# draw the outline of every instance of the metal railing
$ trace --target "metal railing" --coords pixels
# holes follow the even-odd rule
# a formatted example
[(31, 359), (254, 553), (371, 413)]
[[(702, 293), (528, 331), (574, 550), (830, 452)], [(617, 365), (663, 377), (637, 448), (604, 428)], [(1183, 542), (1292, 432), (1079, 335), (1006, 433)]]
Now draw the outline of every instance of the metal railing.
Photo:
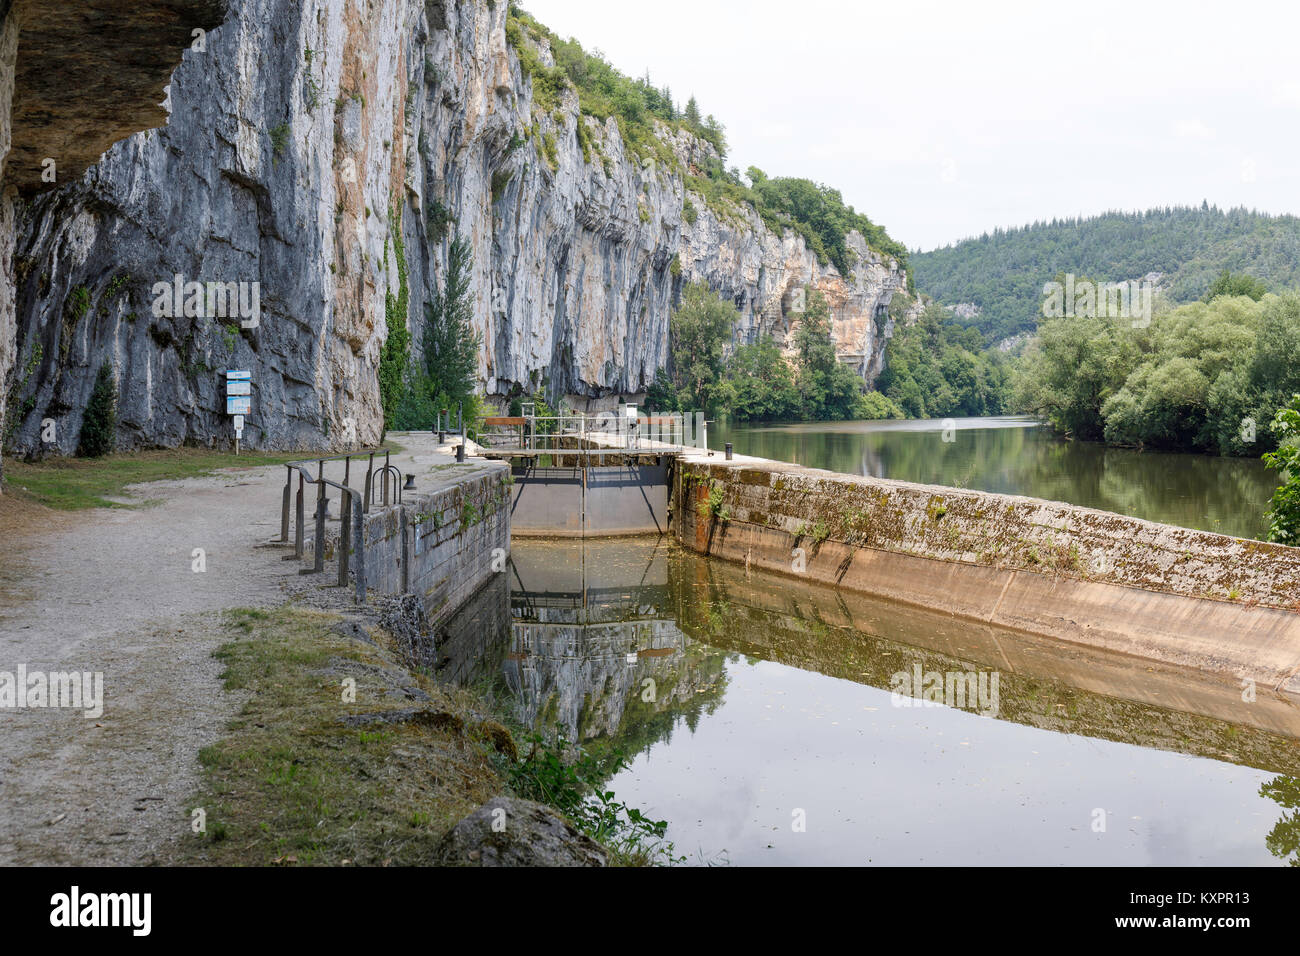
[(486, 417), (478, 439), (479, 444), (489, 449), (565, 453), (587, 450), (594, 451), (630, 450), (647, 451), (675, 451), (690, 447), (703, 447), (705, 443), (703, 415), (682, 413), (638, 414), (635, 406), (620, 406), (618, 410), (591, 414), (537, 415), (529, 404), (524, 404), (522, 416)]
[[(314, 567), (299, 573), (320, 573), (324, 571), (325, 531), (328, 509), (327, 487), (339, 489), (341, 505), (337, 585), (346, 587), (350, 569), (354, 574), (358, 603), (366, 603), (366, 583), (364, 549), (364, 516), (373, 508), (375, 492), (381, 492), (381, 507), (402, 501), (401, 471), (391, 464), (389, 449), (326, 457), (287, 463), (286, 483), (282, 495), (281, 542), (288, 542), (291, 528), (291, 502), (293, 480), (296, 471), (298, 484), (293, 512), (294, 553), (285, 559), (301, 561), (304, 556), (305, 521), (305, 488), (309, 483), (317, 486), (314, 540)], [(360, 489), (352, 484), (352, 462), (353, 458), (366, 460), (365, 479)], [(325, 478), (326, 462), (344, 462), (342, 482)], [(375, 457), (383, 454), (383, 463), (377, 466)], [(355, 561), (349, 558), (355, 541)], [(310, 469), (314, 464), (317, 468), (314, 475)]]

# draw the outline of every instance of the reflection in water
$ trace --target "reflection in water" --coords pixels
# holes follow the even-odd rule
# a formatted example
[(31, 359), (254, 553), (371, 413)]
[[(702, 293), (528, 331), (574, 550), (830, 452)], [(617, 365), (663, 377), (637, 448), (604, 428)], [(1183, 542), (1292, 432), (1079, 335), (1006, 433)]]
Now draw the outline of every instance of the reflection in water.
[(1266, 844), (1271, 853), (1280, 858), (1288, 861), (1291, 866), (1300, 866), (1300, 781), (1294, 777), (1280, 776), (1261, 787), (1261, 794), (1275, 801), (1281, 806), (1292, 811), (1281, 818), (1266, 838)]
[[(669, 545), (660, 539), (643, 538), (605, 541), (515, 542), (509, 572), (452, 623), (439, 645), (435, 670), (440, 678), (464, 684), (488, 681), (515, 702), (515, 717), (523, 725), (560, 733), (568, 740), (597, 745), (614, 741), (629, 756), (671, 738), (675, 724), (682, 723), (690, 730), (718, 704), (726, 685), (724, 653), (686, 637), (676, 624), (669, 585)], [(485, 635), (490, 652), (482, 653)]]
[(1177, 525), (1245, 537), (1263, 538), (1268, 530), (1264, 517), (1277, 479), (1259, 460), (1139, 451), (1056, 439), (1048, 429), (1019, 418), (957, 419), (952, 441), (945, 442), (940, 421), (818, 423), (780, 426), (710, 429), (711, 448), (732, 441), (736, 453), (785, 461), (838, 472), (1044, 498)]
[[(1049, 641), (1019, 636), (698, 557), (654, 538), (599, 542), (514, 542), (511, 567), (439, 636), (436, 669), (445, 680), (493, 685), (524, 724), (579, 740), (598, 756), (618, 750), (634, 759), (608, 783), (620, 798), (670, 822), (669, 836), (681, 851), (742, 863), (1265, 863), (1296, 856), (1300, 829), (1300, 717), (1291, 703), (1264, 694), (1247, 706), (1234, 686), (1192, 681), (1184, 674)], [(953, 707), (900, 707), (890, 692), (896, 673), (997, 673), (1000, 679), (996, 719)], [(808, 819), (806, 831), (791, 829), (796, 811)], [(1104, 833), (1093, 830), (1100, 810), (1107, 821)], [(1277, 822), (1277, 804), (1294, 811)]]

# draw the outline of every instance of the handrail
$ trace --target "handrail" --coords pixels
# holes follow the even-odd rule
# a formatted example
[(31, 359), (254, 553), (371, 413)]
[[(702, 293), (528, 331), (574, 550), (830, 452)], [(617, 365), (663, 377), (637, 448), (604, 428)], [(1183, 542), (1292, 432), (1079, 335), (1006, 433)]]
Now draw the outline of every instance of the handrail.
[[(377, 454), (384, 454), (384, 464), (378, 468), (383, 489), (383, 506), (389, 505), (388, 477), (392, 474), (396, 503), (401, 503), (401, 471), (389, 462), (390, 452), (387, 448), (374, 451), (315, 458), (286, 463), (286, 484), (282, 495), (281, 542), (288, 542), (290, 523), (290, 503), (294, 473), (297, 472), (298, 484), (294, 514), (294, 559), (301, 560), (304, 554), (305, 506), (305, 485), (310, 483), (318, 486), (315, 527), (313, 568), (299, 573), (318, 573), (324, 570), (325, 527), (327, 504), (326, 486), (340, 489), (341, 503), (338, 578), (339, 587), (346, 586), (353, 542), (357, 543), (354, 570), (357, 602), (363, 604), (366, 600), (366, 581), (364, 552), (364, 517), (370, 506), (373, 481), (376, 470), (374, 459)], [(364, 491), (351, 485), (351, 460), (368, 455)], [(326, 478), (324, 474), (326, 461), (345, 461), (343, 483)], [(311, 466), (317, 464), (316, 475), (312, 475)]]
[[(690, 427), (692, 416), (686, 413), (632, 414), (634, 406), (622, 406), (619, 411), (607, 411), (590, 414), (549, 415), (541, 416), (532, 413), (531, 404), (525, 403), (523, 416), (504, 416), (485, 419), (478, 441), (486, 448), (503, 448), (492, 439), (506, 438), (513, 441), (517, 430), (517, 451), (570, 453), (587, 448), (604, 451), (618, 449), (664, 451), (695, 446), (701, 431), (701, 415), (695, 414), (695, 428)], [(505, 434), (488, 434), (491, 427), (510, 430)]]

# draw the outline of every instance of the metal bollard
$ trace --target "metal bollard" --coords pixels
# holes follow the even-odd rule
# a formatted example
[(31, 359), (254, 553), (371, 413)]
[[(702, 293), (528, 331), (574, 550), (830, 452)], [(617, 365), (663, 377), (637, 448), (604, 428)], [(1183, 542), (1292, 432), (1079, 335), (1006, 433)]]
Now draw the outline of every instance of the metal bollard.
[(457, 445), (456, 456), (457, 462), (465, 462), (465, 450), (466, 448), (465, 443), (463, 440)]
[(725, 460), (733, 460), (733, 447), (732, 443), (728, 442), (725, 445)]

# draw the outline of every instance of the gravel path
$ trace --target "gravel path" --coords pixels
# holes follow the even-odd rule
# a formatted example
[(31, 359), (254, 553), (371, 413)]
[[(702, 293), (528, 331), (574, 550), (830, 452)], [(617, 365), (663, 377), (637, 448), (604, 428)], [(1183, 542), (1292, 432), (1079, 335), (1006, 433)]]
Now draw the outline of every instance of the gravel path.
[[(130, 490), (152, 503), (133, 509), (57, 513), (4, 499), (0, 514), (0, 671), (86, 671), (103, 673), (105, 710), (97, 719), (71, 709), (0, 709), (0, 731), (5, 758), (0, 764), (0, 864), (136, 864), (167, 860), (166, 844), (189, 833), (186, 802), (198, 788), (198, 749), (216, 740), (241, 701), (222, 690), (213, 650), (224, 641), (218, 619), (226, 607), (273, 607), (319, 586), (277, 547), (283, 467), (226, 470), (212, 477), (145, 484)], [(451, 460), (436, 452), (429, 437), (395, 436), (409, 450), (393, 459), (405, 472)], [(193, 571), (193, 551), (203, 548), (206, 571)]]

